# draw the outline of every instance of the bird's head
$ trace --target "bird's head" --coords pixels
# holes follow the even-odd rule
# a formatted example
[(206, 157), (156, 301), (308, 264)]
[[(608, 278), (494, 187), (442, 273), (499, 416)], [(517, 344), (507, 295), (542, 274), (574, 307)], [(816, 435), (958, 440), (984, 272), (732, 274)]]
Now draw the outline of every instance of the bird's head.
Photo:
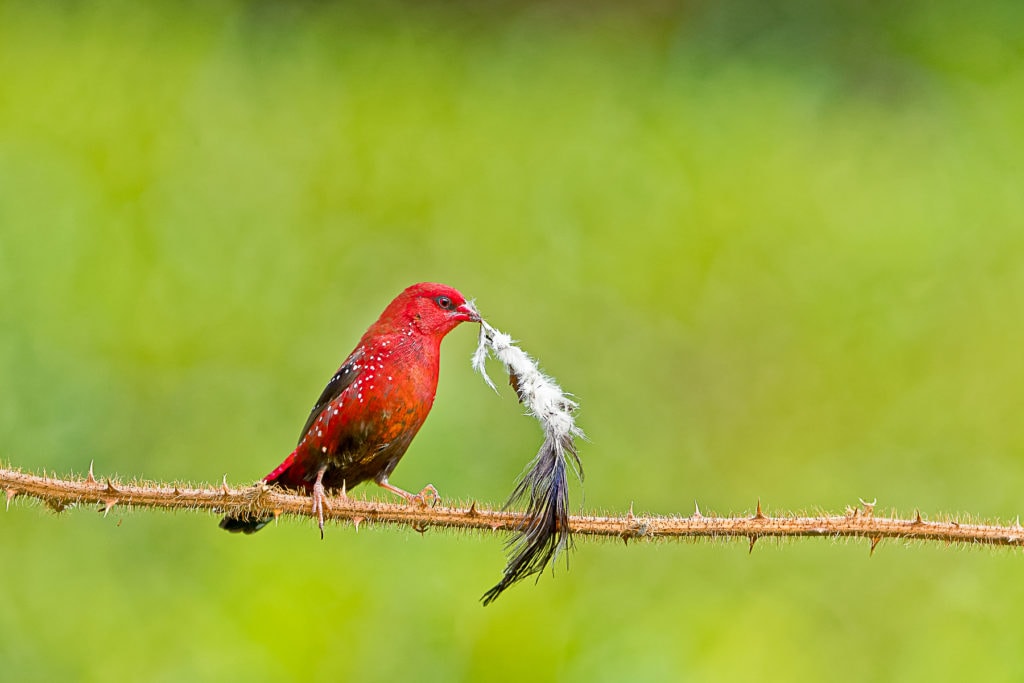
[(389, 327), (395, 330), (411, 328), (428, 336), (442, 337), (462, 322), (481, 322), (481, 317), (473, 304), (467, 301), (459, 291), (446, 285), (435, 283), (420, 283), (408, 287), (392, 301), (382, 314), (377, 325)]

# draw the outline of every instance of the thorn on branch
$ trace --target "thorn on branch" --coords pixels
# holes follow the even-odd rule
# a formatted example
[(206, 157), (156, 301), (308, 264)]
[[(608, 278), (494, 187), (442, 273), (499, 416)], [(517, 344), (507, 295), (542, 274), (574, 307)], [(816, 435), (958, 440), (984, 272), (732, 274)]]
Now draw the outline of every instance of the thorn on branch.
[(618, 535), (623, 540), (624, 544), (628, 546), (628, 541), (632, 539), (647, 536), (649, 532), (649, 525), (645, 524), (639, 524), (625, 530)]
[(223, 476), (221, 488), (223, 495), (225, 498), (229, 497), (231, 492), (226, 480), (226, 472)]
[(106, 484), (106, 492), (112, 494), (117, 494), (121, 492), (118, 489), (114, 487), (110, 479), (106, 478), (105, 480)]
[(749, 538), (749, 544), (748, 555), (752, 554), (755, 544), (760, 537), (760, 536), (755, 534), (751, 534), (748, 538)]
[(358, 532), (360, 525), (364, 520), (365, 518), (360, 516), (356, 516), (351, 519), (351, 521), (354, 527), (356, 532)]
[(114, 498), (103, 499), (104, 507), (98, 512), (102, 512), (104, 518), (106, 518), (109, 512), (115, 504), (117, 504), (118, 500)]
[(473, 517), (477, 516), (478, 514), (476, 507), (476, 502), (477, 501), (473, 500), (467, 514), (468, 516)]
[(703, 516), (699, 508), (699, 506), (696, 500), (694, 501), (695, 507), (694, 512), (692, 516), (692, 517), (696, 519), (700, 519), (704, 517)]
[(94, 469), (93, 471), (94, 464), (94, 460), (91, 459), (88, 472), (86, 480), (85, 479), (86, 483), (94, 484), (98, 482), (97, 481), (94, 476)]
[(5, 488), (6, 502), (6, 509), (9, 510), (11, 500), (19, 494), (19, 491), (13, 488)]
[[(758, 499), (756, 507), (756, 511), (752, 519), (757, 520), (768, 520), (767, 516), (763, 513), (761, 505), (760, 499)], [(750, 547), (753, 548), (753, 542)]]
[(624, 520), (624, 527), (619, 536), (627, 547), (629, 539), (648, 535), (650, 528), (649, 522), (638, 521), (633, 512), (631, 503), (631, 507)]
[(919, 509), (915, 509), (915, 517), (912, 523), (915, 525), (919, 525), (923, 523), (923, 520)]
[(869, 553), (869, 557), (872, 556), (875, 551), (876, 547), (881, 540), (881, 536), (871, 537), (871, 543)]

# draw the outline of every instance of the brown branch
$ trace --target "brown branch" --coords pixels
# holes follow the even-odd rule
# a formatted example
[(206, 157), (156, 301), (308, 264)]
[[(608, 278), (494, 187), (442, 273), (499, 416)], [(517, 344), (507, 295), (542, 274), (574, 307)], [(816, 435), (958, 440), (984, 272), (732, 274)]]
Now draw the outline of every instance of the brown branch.
[[(574, 516), (569, 519), (572, 531), (576, 535), (611, 537), (620, 539), (711, 538), (745, 537), (751, 546), (761, 537), (849, 537), (870, 539), (872, 552), (880, 539), (889, 538), (1007, 546), (1024, 546), (1024, 529), (1018, 520), (1011, 526), (924, 520), (918, 511), (912, 519), (877, 517), (873, 514), (874, 503), (862, 503), (840, 515), (825, 515), (817, 517), (767, 516), (759, 503), (753, 516), (735, 517), (704, 516), (698, 510), (690, 517), (637, 516), (631, 511), (622, 517)], [(117, 505), (165, 509), (208, 510), (222, 513), (245, 511), (260, 514), (311, 516), (310, 498), (263, 486), (232, 488), (224, 485), (204, 488), (151, 483), (125, 483), (108, 479), (96, 480), (91, 468), (87, 477), (71, 479), (34, 475), (15, 469), (0, 468), (0, 488), (6, 492), (7, 504), (19, 494), (36, 498), (58, 511), (72, 505), (96, 505), (105, 514)], [(523, 514), (482, 508), (473, 503), (469, 508), (435, 507), (428, 508), (332, 496), (324, 518), (349, 521), (357, 526), (364, 522), (408, 525), (420, 531), (431, 526), (513, 532), (526, 520)]]

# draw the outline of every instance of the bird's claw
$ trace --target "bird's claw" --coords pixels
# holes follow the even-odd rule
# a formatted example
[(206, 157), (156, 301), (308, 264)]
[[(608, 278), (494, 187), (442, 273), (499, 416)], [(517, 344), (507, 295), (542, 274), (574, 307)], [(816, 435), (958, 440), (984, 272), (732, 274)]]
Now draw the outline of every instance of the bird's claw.
[(409, 503), (421, 507), (433, 507), (440, 502), (440, 496), (437, 490), (432, 484), (428, 484), (417, 494), (410, 496), (408, 500)]
[(329, 507), (329, 504), (326, 499), (325, 490), (322, 482), (318, 480), (313, 486), (312, 495), (313, 502), (312, 505), (312, 511), (317, 517), (321, 537), (322, 541), (324, 537), (324, 513), (325, 505)]
[(430, 483), (417, 494), (413, 494), (391, 484), (386, 479), (382, 479), (377, 482), (380, 486), (403, 498), (408, 505), (424, 508), (429, 507), (434, 507), (440, 500), (440, 496), (436, 488)]

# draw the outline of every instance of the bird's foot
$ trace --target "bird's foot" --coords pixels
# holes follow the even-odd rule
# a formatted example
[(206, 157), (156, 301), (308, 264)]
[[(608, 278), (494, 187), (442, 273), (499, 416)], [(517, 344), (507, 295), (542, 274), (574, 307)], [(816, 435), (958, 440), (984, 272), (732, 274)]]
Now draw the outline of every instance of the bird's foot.
[(420, 493), (416, 494), (411, 493), (392, 485), (386, 479), (378, 482), (380, 486), (404, 498), (409, 505), (423, 508), (428, 507), (433, 507), (440, 501), (440, 497), (436, 488), (431, 483), (423, 488)]
[(436, 488), (431, 484), (427, 484), (420, 493), (410, 497), (408, 503), (422, 507), (433, 507), (441, 501), (440, 496)]
[(324, 486), (320, 483), (316, 483), (313, 488), (312, 495), (312, 513), (317, 516), (321, 539), (324, 539), (324, 505), (326, 504)]
[(317, 477), (312, 489), (312, 513), (317, 516), (321, 538), (323, 541), (324, 535), (324, 509), (325, 505), (329, 507), (326, 497), (325, 488), (322, 482), (323, 476), (325, 472), (325, 468), (321, 468), (318, 473)]

